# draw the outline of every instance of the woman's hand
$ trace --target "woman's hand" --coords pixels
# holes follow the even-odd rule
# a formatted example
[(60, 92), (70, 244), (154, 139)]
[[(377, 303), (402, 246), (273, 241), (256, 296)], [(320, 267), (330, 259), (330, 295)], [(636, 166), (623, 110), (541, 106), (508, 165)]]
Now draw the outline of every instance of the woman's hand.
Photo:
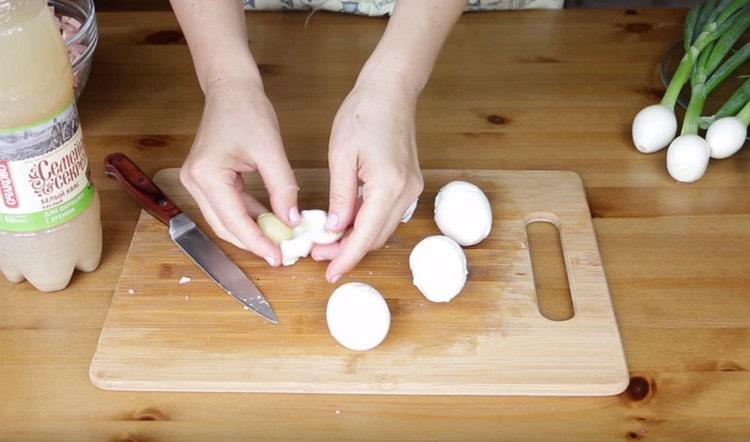
[(300, 221), (297, 206), (297, 184), (285, 154), (275, 113), (259, 82), (252, 79), (224, 77), (206, 86), (206, 98), (201, 122), (191, 150), (180, 172), (180, 179), (185, 187), (195, 199), (209, 225), (219, 237), (264, 258), (270, 265), (275, 266), (281, 262), (280, 249), (261, 233), (253, 218), (265, 211), (264, 207), (244, 190), (242, 172), (259, 172), (269, 192), (272, 209), (277, 216), (289, 225), (295, 225)]
[[(342, 274), (350, 270), (370, 251), (381, 247), (395, 230), (407, 208), (418, 198), (423, 188), (423, 181), (419, 166), (415, 133), (416, 89), (397, 77), (384, 79), (360, 81), (343, 102), (334, 120), (329, 146), (330, 190), (329, 217), (326, 228), (332, 231), (345, 231), (353, 222), (353, 227), (338, 244), (315, 246), (311, 254), (315, 260), (331, 260), (326, 273), (326, 279), (331, 282), (338, 280)], [(359, 210), (357, 200), (359, 180), (363, 182), (363, 199)]]
[[(357, 83), (340, 108), (334, 120), (329, 149), (329, 164), (331, 175), (329, 230), (343, 231), (353, 222), (353, 229), (337, 244), (315, 247), (311, 253), (315, 260), (331, 260), (326, 273), (326, 280), (333, 282), (356, 265), (367, 252), (383, 245), (395, 229), (404, 213), (424, 189), (419, 167), (415, 136), (415, 114), (417, 97), (425, 85), (445, 39), (466, 4), (466, 0), (399, 0), (395, 5), (384, 34), (377, 46), (360, 72)], [(362, 207), (357, 211), (357, 189), (358, 179), (365, 183)]]

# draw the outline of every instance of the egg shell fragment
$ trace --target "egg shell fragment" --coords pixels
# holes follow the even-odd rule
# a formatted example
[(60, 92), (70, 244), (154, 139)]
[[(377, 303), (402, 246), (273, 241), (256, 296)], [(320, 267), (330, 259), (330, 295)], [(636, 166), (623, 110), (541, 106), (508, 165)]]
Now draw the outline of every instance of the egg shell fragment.
[(307, 235), (312, 241), (315, 244), (325, 245), (334, 243), (340, 239), (344, 232), (331, 232), (325, 229), (325, 226), (328, 215), (324, 210), (303, 210), (301, 213), (301, 219), (300, 223), (294, 230), (295, 236), (300, 236)]
[(330, 232), (325, 229), (325, 225), (328, 214), (322, 210), (303, 210), (301, 214), (300, 224), (292, 229), (292, 237), (281, 242), (280, 245), (282, 256), (282, 265), (287, 266), (295, 264), (300, 258), (308, 256), (314, 244), (331, 244), (339, 240), (344, 232)]
[(402, 216), (401, 220), (399, 221), (402, 223), (406, 223), (410, 221), (417, 207), (418, 203), (418, 199), (417, 199), (412, 203), (411, 203)]
[(290, 266), (295, 264), (300, 258), (307, 257), (310, 253), (314, 243), (306, 236), (299, 237), (284, 241), (280, 245), (282, 256), (282, 266)]

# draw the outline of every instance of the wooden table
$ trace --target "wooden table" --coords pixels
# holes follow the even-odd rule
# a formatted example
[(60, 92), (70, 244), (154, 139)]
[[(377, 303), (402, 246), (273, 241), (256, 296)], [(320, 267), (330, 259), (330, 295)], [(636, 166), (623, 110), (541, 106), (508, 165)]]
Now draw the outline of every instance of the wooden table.
[[(110, 151), (125, 151), (150, 173), (180, 164), (190, 146), (201, 111), (201, 98), (184, 41), (170, 12), (100, 14), (101, 38), (91, 79), (80, 106), (94, 177), (102, 195), (105, 238), (103, 265), (95, 274), (77, 274), (68, 290), (57, 294), (39, 294), (26, 285), (0, 284), (0, 440), (229, 440), (312, 438), (571, 440), (597, 439), (748, 440), (750, 433), (750, 151), (711, 165), (706, 178), (690, 186), (676, 184), (665, 174), (664, 153), (648, 156), (636, 153), (628, 138), (631, 117), (645, 104), (655, 102), (663, 90), (654, 73), (658, 58), (679, 35), (683, 11), (575, 11), (468, 14), (463, 17), (451, 37), (419, 106), (418, 131), (423, 168), (566, 169), (577, 171), (585, 181), (632, 376), (628, 391), (616, 397), (590, 398), (451, 397), (121, 393), (98, 390), (88, 380), (88, 368), (138, 214), (138, 208), (102, 174), (101, 160)], [(276, 106), (289, 156), (294, 167), (324, 167), (331, 118), (383, 28), (384, 20), (318, 13), (304, 29), (305, 14), (259, 14), (248, 16), (253, 51), (262, 67), (269, 94)]]

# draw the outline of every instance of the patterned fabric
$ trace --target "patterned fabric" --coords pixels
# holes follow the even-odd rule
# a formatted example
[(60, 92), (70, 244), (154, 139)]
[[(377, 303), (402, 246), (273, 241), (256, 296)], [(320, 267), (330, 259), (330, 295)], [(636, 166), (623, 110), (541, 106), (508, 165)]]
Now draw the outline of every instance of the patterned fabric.
[[(396, 0), (243, 0), (246, 10), (324, 10), (371, 16), (380, 16), (390, 14)], [(504, 10), (515, 9), (561, 9), (565, 0), (468, 0), (466, 11)]]

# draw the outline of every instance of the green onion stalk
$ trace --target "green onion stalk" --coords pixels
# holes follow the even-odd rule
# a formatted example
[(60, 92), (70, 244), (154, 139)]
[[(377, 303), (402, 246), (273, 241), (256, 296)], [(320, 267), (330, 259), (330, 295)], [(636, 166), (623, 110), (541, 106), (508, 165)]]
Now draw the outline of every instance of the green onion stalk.
[[(661, 104), (674, 109), (681, 90), (691, 77), (691, 73), (700, 53), (713, 42), (730, 34), (730, 28), (736, 31), (736, 23), (740, 17), (736, 12), (750, 3), (748, 0), (725, 0), (716, 5), (716, 0), (709, 0), (693, 7), (687, 16), (684, 37), (684, 44), (685, 54), (681, 60), (675, 73), (672, 78), (662, 99)], [(729, 51), (736, 40), (746, 28), (744, 28), (737, 34), (732, 34), (736, 38), (726, 38), (725, 42), (732, 41), (727, 48)], [(716, 65), (724, 58), (718, 54), (712, 58), (711, 63)], [(696, 29), (703, 29), (696, 35)], [(696, 27), (706, 22), (701, 28)]]
[[(722, 24), (722, 32), (719, 38), (710, 42), (698, 56), (690, 76), (691, 97), (684, 116), (681, 135), (672, 141), (667, 152), (667, 169), (673, 178), (681, 182), (693, 182), (702, 177), (706, 170), (712, 151), (709, 142), (698, 135), (702, 113), (706, 99), (711, 92), (737, 69), (750, 58), (750, 43), (745, 45), (725, 60), (739, 38), (750, 26), (750, 7), (746, 0), (740, 9), (736, 9)], [(721, 12), (720, 17), (725, 14), (726, 10)]]
[(737, 115), (740, 111), (750, 100), (750, 78), (746, 78), (742, 84), (724, 104), (718, 109), (714, 115), (701, 117), (699, 121), (699, 125), (701, 129), (708, 129), (709, 126), (716, 121), (723, 118)]
[[(684, 41), (685, 54), (679, 64), (660, 103), (646, 107), (637, 114), (633, 122), (632, 131), (633, 141), (637, 149), (644, 153), (653, 153), (667, 146), (675, 137), (677, 130), (677, 121), (674, 109), (681, 90), (692, 77), (694, 68), (700, 56), (708, 49), (725, 46), (728, 39), (720, 45), (716, 43), (727, 33), (735, 28), (740, 17), (747, 15), (741, 12), (750, 5), (750, 0), (707, 0), (693, 7), (686, 18)], [(704, 61), (707, 67), (723, 58), (718, 53), (714, 59), (706, 55)]]
[[(697, 134), (701, 120), (701, 116), (707, 96), (737, 69), (750, 58), (750, 43), (746, 44), (722, 63), (724, 59), (731, 51), (735, 43), (750, 26), (750, 7), (746, 7), (731, 20), (731, 25), (717, 41), (711, 42), (699, 56), (691, 75), (691, 97), (684, 117), (681, 135), (690, 134)], [(736, 106), (735, 102), (730, 105)]]

